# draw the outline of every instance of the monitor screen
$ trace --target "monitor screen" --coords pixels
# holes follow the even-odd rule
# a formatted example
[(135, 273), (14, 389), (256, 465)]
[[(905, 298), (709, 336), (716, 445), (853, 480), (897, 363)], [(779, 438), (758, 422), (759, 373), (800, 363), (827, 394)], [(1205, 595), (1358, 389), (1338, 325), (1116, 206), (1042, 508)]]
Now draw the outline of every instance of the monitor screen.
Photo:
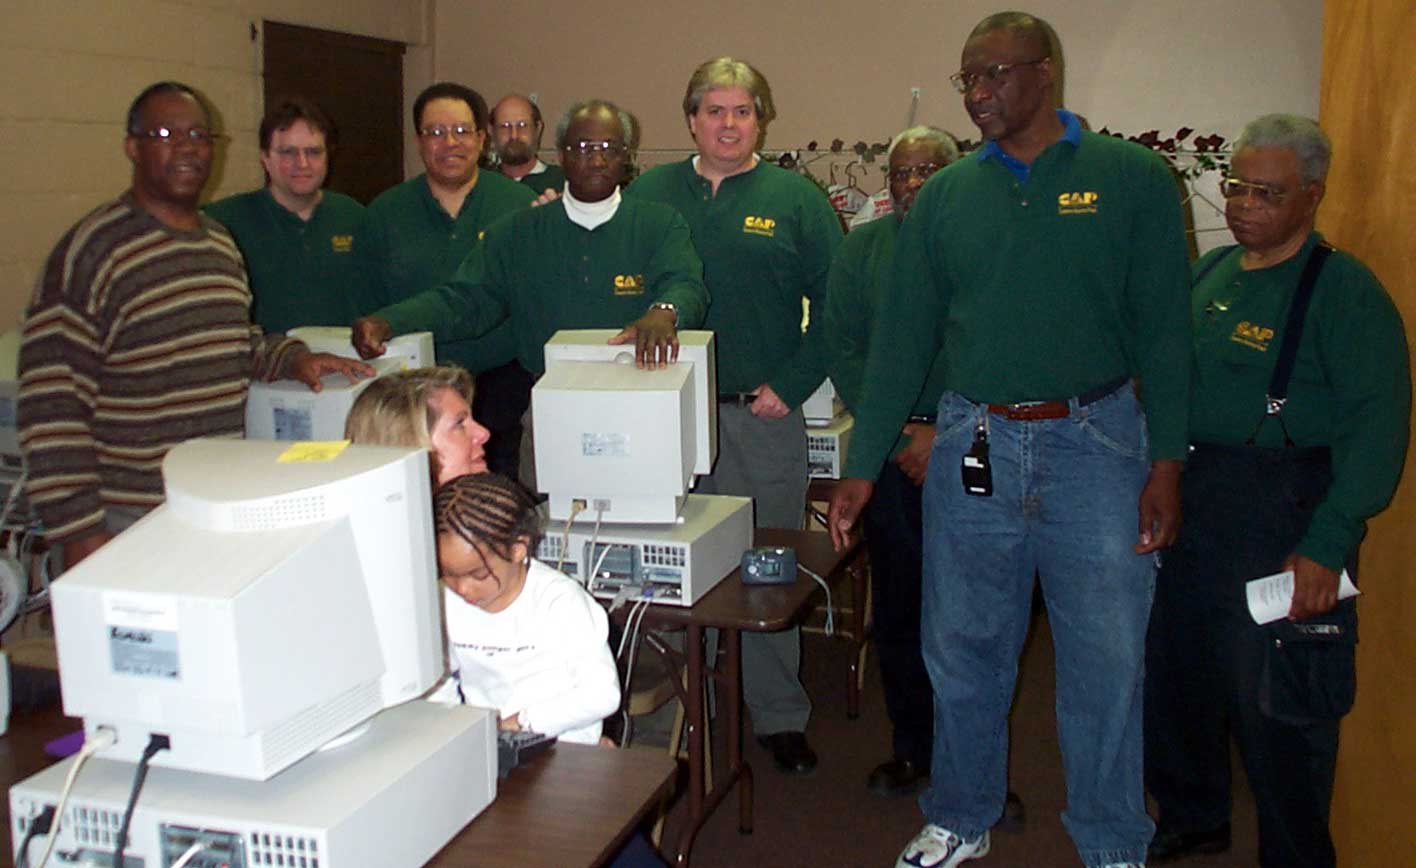
[(153, 733), (168, 735), (172, 747), (154, 757), (153, 764), (265, 780), (380, 710), (423, 694), (445, 671), (427, 452), (407, 448), (208, 439), (190, 441), (172, 449), (162, 464), (167, 501), (65, 574), (51, 589), (65, 712), (83, 718), (87, 732), (107, 725), (118, 732), (118, 743), (103, 755), (136, 761)]

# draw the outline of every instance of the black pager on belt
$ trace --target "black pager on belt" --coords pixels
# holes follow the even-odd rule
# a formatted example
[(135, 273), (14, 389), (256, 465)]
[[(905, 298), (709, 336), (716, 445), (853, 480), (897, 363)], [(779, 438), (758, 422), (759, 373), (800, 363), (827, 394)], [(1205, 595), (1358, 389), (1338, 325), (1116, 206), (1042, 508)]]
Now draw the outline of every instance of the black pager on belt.
[(993, 494), (993, 486), (986, 427), (981, 423), (975, 430), (974, 439), (970, 449), (963, 457), (961, 463), (961, 477), (965, 493), (974, 496), (987, 497)]

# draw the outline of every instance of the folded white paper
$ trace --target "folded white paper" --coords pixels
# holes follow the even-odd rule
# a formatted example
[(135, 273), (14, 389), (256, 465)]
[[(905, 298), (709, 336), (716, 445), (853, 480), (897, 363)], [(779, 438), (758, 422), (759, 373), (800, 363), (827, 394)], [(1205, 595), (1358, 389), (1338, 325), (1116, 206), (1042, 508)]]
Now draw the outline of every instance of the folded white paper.
[[(1291, 606), (1294, 590), (1294, 572), (1290, 570), (1246, 582), (1246, 592), (1249, 612), (1257, 624), (1267, 624), (1287, 616)], [(1352, 582), (1348, 573), (1344, 568), (1339, 577), (1338, 600), (1344, 600), (1355, 596), (1361, 593)]]

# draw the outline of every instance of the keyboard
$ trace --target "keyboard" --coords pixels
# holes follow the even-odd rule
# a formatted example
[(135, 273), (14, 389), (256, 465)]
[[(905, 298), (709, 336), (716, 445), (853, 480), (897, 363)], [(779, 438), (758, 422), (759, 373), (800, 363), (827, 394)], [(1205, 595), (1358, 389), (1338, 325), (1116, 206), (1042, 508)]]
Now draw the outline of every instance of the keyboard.
[(503, 730), (498, 732), (498, 778), (505, 778), (511, 770), (529, 761), (551, 747), (556, 741), (557, 737), (532, 732)]

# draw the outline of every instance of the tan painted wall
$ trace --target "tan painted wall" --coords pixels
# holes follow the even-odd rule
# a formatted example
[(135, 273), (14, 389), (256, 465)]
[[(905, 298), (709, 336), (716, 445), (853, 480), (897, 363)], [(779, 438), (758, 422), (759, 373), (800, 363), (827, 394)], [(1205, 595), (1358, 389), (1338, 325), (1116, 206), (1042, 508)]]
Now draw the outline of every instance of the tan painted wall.
[[(409, 42), (405, 64), (406, 102), (435, 77), (465, 81), (492, 99), (509, 90), (538, 91), (550, 119), (575, 99), (598, 94), (620, 101), (642, 118), (645, 148), (690, 147), (678, 106), (691, 67), (710, 56), (730, 52), (756, 61), (773, 82), (781, 116), (768, 137), (769, 148), (798, 147), (812, 139), (883, 140), (906, 124), (912, 85), (923, 88), (917, 119), (973, 134), (948, 82), (968, 28), (997, 7), (996, 0), (898, 0), (883, 14), (852, 0), (781, 0), (777, 2), (641, 0), (589, 5), (558, 0), (493, 3), (438, 0), (7, 0), (0, 39), (0, 213), (0, 329), (16, 323), (49, 247), (75, 218), (125, 187), (128, 170), (118, 145), (123, 110), (138, 88), (163, 76), (185, 79), (210, 95), (232, 140), (209, 194), (222, 195), (259, 184), (253, 132), (261, 109), (260, 42), (250, 40), (249, 27), (265, 18)], [(1179, 6), (1140, 0), (1036, 0), (1026, 6), (1054, 22), (1062, 35), (1069, 68), (1068, 104), (1095, 123), (1129, 131), (1184, 126), (1230, 134), (1246, 119), (1269, 109), (1316, 113), (1321, 44), (1321, 0), (1192, 0)], [(410, 173), (421, 170), (409, 138), (405, 164)]]
[[(130, 101), (147, 83), (173, 77), (195, 86), (209, 97), (219, 115), (220, 129), (232, 136), (209, 193), (220, 196), (258, 185), (262, 178), (256, 158), (255, 132), (262, 110), (260, 41), (251, 39), (250, 27), (268, 19), (412, 43), (422, 43), (430, 0), (191, 0), (184, 2), (145, 0), (5, 0), (0, 31), (0, 193), (0, 331), (17, 324), (50, 248), (75, 219), (127, 187), (130, 169), (120, 149), (124, 115)], [(414, 92), (428, 80), (413, 67), (407, 77)]]
[[(769, 150), (799, 148), (811, 140), (884, 141), (908, 123), (913, 86), (923, 90), (915, 121), (937, 124), (967, 138), (977, 137), (946, 77), (957, 69), (965, 35), (983, 17), (1002, 8), (1024, 8), (1051, 21), (1061, 36), (1068, 68), (1067, 104), (1099, 127), (1134, 133), (1156, 128), (1169, 135), (1183, 125), (1232, 137), (1245, 121), (1271, 110), (1317, 113), (1321, 47), (1321, 0), (1189, 0), (1180, 4), (1138, 0), (1032, 0), (1017, 4), (988, 0), (898, 0), (890, 4), (865, 4), (852, 0), (719, 0), (709, 3), (680, 0), (627, 0), (610, 4), (573, 4), (558, 0), (520, 0), (516, 3), (478, 4), (441, 1), (436, 4), (437, 76), (463, 80), (492, 100), (507, 91), (537, 92), (549, 124), (572, 101), (598, 95), (615, 100), (641, 119), (644, 149), (692, 147), (679, 106), (692, 67), (713, 56), (731, 54), (754, 62), (770, 80), (780, 114), (765, 142)], [(1229, 240), (1217, 208), (1197, 206), (1202, 248)], [(1217, 179), (1207, 177), (1198, 189), (1217, 203)], [(640, 165), (651, 165), (678, 155), (641, 153)], [(883, 176), (871, 170), (863, 187), (878, 190)]]

